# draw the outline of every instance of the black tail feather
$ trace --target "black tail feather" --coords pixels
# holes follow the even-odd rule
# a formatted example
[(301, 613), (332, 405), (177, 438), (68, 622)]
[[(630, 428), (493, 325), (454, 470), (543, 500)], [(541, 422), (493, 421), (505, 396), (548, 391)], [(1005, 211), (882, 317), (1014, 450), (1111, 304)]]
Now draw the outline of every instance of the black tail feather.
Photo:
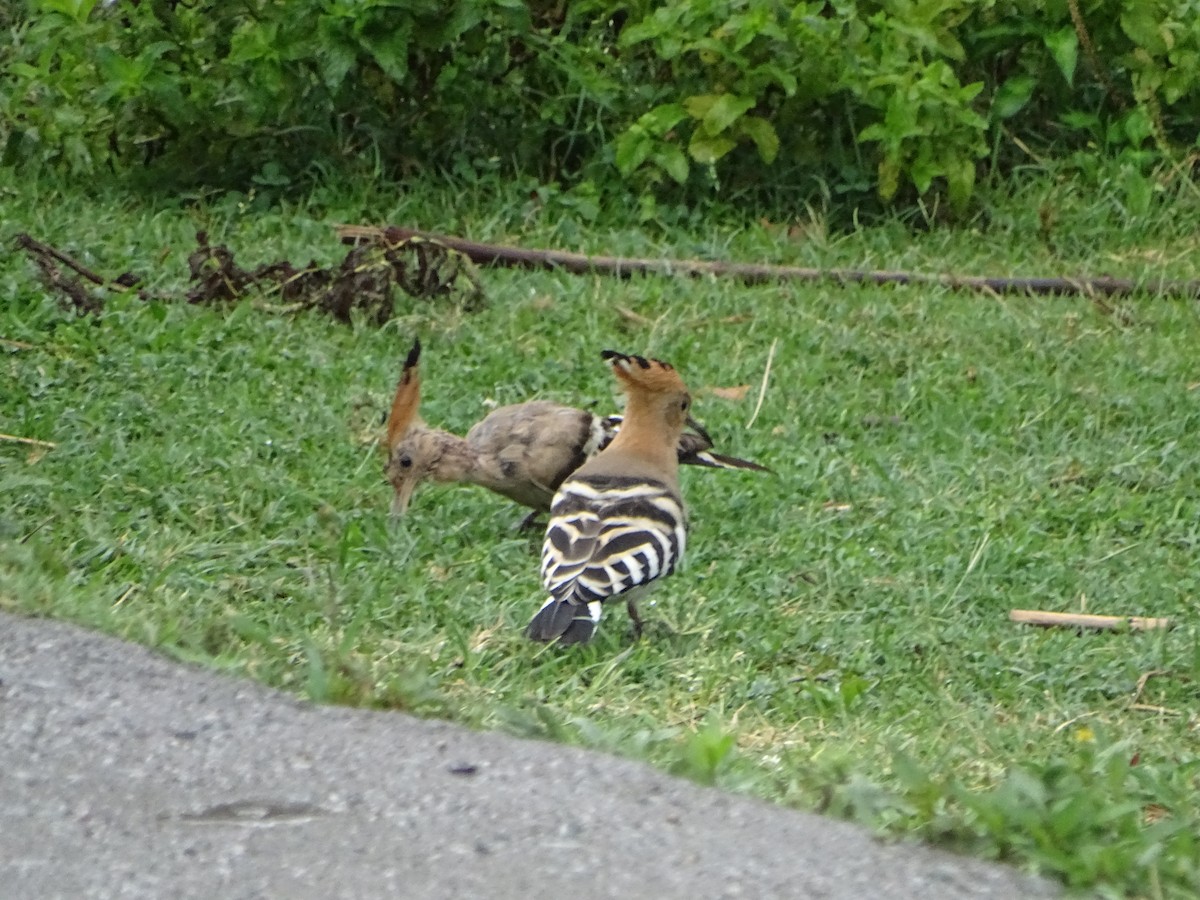
[(586, 616), (575, 618), (559, 638), (559, 644), (584, 644), (589, 642), (595, 633), (596, 624), (590, 617)]
[(560, 600), (551, 599), (540, 609), (527, 626), (525, 633), (528, 638), (539, 641), (551, 641), (558, 639), (561, 644), (587, 643), (595, 632), (596, 623), (592, 620), (587, 606)]

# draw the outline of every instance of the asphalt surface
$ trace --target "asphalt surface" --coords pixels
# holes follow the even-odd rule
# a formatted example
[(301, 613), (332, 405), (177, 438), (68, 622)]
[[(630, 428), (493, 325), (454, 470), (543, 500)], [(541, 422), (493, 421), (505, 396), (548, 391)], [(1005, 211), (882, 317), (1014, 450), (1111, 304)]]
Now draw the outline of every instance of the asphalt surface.
[(1057, 896), (1058, 888), (999, 865), (957, 857), (923, 846), (881, 843), (856, 826), (721, 793), (661, 774), (645, 765), (574, 748), (485, 733), (399, 714), (314, 706), (261, 686), (167, 660), (146, 649), (65, 624), (0, 615), (0, 895), (8, 900), (63, 898), (513, 898), (658, 898), (854, 898), (1033, 898)]

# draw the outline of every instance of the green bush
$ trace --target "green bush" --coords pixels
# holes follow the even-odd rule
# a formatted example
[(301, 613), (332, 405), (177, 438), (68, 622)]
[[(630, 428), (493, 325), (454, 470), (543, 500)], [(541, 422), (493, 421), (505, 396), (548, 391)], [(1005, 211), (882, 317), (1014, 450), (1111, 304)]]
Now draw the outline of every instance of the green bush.
[(535, 2), (531, 0), (410, 0), (247, 0), (238, 4), (185, 4), (172, 0), (28, 0), (23, 10), (0, 15), (12, 38), (2, 56), (0, 108), (4, 165), (49, 165), (82, 174), (155, 162), (155, 172), (185, 183), (285, 184), (312, 166), (337, 166), (368, 153), (392, 174), (432, 167), (500, 168), (552, 182), (614, 184), (638, 191), (773, 190), (778, 183), (824, 184), (838, 193), (872, 190), (884, 201), (942, 194), (958, 209), (969, 202), (978, 174), (1026, 160), (1025, 152), (1126, 154), (1141, 170), (1161, 160), (1181, 165), (1195, 148), (1200, 99), (1200, 5), (1193, 0), (1043, 4), (1025, 0), (840, 0), (791, 4), (721, 0)]

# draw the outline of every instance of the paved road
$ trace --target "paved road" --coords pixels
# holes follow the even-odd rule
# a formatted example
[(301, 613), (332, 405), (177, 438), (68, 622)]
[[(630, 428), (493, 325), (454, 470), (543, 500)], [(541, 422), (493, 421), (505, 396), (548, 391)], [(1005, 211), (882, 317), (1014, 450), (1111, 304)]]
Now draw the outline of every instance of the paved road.
[(1000, 866), (956, 857), (924, 847), (882, 844), (857, 827), (698, 787), (633, 762), (573, 748), (485, 733), (399, 714), (314, 706), (258, 685), (171, 662), (145, 649), (69, 625), (0, 615), (0, 895), (9, 900), (73, 898), (470, 898), (508, 899), (771, 898), (1030, 898), (1056, 896), (1056, 889)]

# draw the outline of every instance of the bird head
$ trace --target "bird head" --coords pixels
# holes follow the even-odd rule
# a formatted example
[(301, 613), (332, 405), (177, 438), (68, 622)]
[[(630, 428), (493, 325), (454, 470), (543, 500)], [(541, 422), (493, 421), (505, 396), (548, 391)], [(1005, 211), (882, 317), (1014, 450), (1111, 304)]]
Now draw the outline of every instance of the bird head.
[(405, 513), (415, 488), (428, 473), (436, 458), (436, 444), (432, 431), (424, 426), (418, 415), (420, 396), (420, 375), (418, 366), (421, 348), (419, 340), (415, 340), (406, 360), (397, 387), (387, 425), (387, 439), (388, 457), (384, 471), (395, 492), (391, 508), (392, 516), (399, 516)]
[(600, 356), (611, 364), (615, 375), (629, 399), (629, 414), (635, 409), (644, 410), (658, 419), (668, 430), (677, 434), (690, 422), (691, 396), (679, 373), (669, 363), (636, 355), (628, 355), (605, 349)]

